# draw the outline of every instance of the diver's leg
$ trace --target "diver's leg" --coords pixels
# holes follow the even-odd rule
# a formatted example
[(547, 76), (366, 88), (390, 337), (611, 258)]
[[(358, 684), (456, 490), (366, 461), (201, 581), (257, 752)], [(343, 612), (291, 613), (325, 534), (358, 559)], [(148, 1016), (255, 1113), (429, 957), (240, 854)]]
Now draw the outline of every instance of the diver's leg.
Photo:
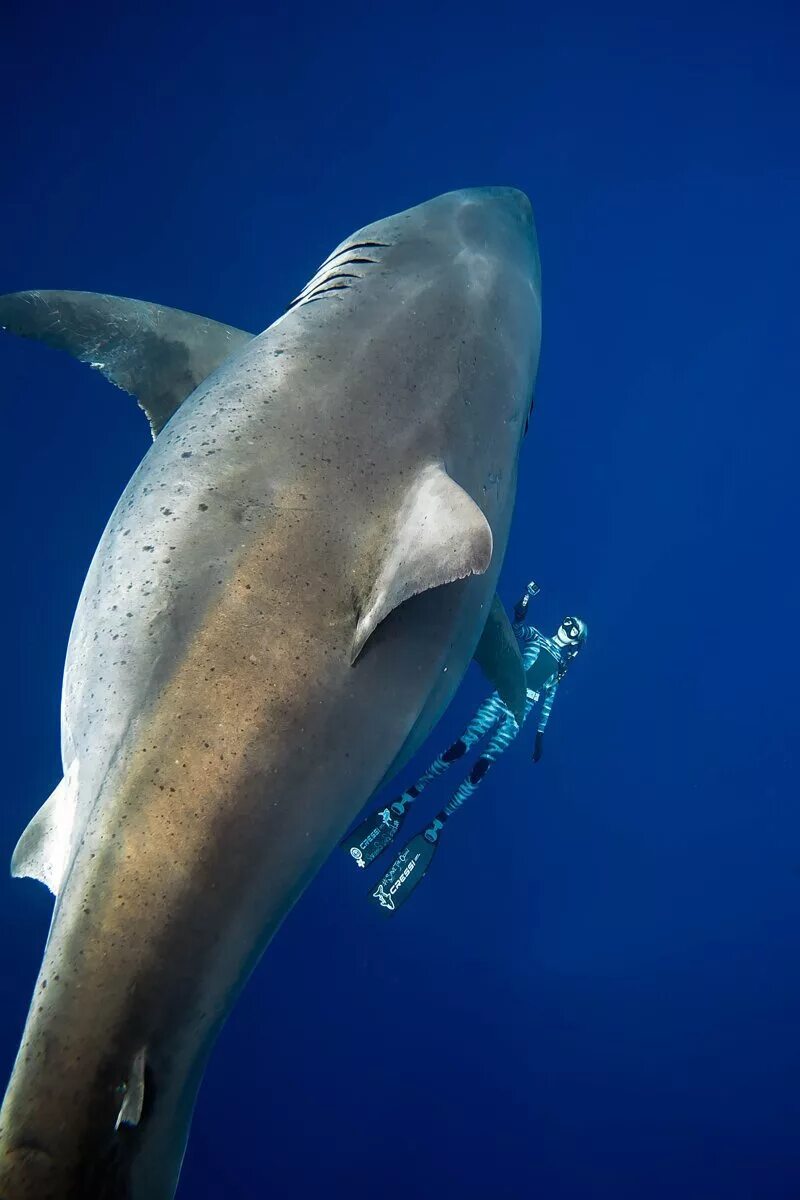
[(504, 716), (515, 724), (496, 692), (481, 705), (459, 739), (434, 761), (415, 783), (395, 799), (372, 813), (342, 840), (340, 845), (355, 861), (358, 867), (365, 868), (387, 848), (397, 835), (409, 807), (431, 780), (443, 773)]
[[(508, 747), (519, 732), (519, 727), (512, 715), (505, 710), (505, 715), (483, 754), (476, 761), (469, 775), (458, 788), (451, 799), (427, 827), (411, 839), (378, 884), (377, 889), (370, 891), (370, 899), (384, 912), (393, 913), (407, 900), (427, 872), (438, 844), (439, 836), (445, 822), (477, 788), (491, 765)], [(533, 703), (529, 700), (526, 709), (526, 717)]]
[(506, 711), (498, 695), (494, 693), (478, 709), (472, 719), (459, 738), (436, 758), (414, 784), (404, 791), (396, 802), (404, 806), (411, 803), (432, 780), (445, 773), (451, 765), (465, 755), (473, 745), (488, 733)]
[(442, 821), (453, 814), (478, 787), (491, 766), (516, 737), (519, 732), (519, 727), (514, 717), (508, 716), (501, 723), (497, 731), (490, 740), (485, 750), (476, 760), (469, 774), (461, 783), (438, 817)]

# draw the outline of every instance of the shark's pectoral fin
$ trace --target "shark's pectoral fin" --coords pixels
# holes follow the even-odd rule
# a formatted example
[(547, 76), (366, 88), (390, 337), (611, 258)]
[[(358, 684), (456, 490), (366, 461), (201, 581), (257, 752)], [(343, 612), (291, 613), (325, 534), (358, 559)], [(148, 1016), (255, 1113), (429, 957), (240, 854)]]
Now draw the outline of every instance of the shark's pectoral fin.
[(77, 763), (75, 763), (23, 831), (12, 856), (11, 869), (12, 876), (34, 878), (44, 883), (54, 895), (58, 893), (69, 858), (77, 795)]
[(381, 557), (377, 576), (361, 607), (352, 650), (352, 662), (356, 659), (373, 631), (390, 612), (404, 601), (421, 592), (486, 570), (491, 560), (493, 542), (491, 529), (482, 511), (466, 491), (453, 481), (441, 464), (431, 464), (422, 470), (408, 489), (395, 519), (393, 529)]
[(101, 371), (109, 380), (136, 398), (149, 419), (154, 439), (185, 398), (226, 359), (252, 339), (253, 335), (206, 318), (148, 302), (87, 292), (29, 291), (0, 296), (0, 326), (26, 338), (35, 339), (62, 350)]
[(524, 717), (527, 693), (525, 671), (520, 648), (504, 608), (496, 594), (484, 630), (474, 655), (475, 660), (520, 725)]

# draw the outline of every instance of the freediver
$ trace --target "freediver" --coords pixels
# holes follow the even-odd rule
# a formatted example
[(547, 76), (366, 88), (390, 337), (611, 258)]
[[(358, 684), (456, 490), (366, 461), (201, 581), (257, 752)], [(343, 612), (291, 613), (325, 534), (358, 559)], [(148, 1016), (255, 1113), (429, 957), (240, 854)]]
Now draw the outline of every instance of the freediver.
[[(431, 781), (444, 773), (479, 741), (491, 733), (489, 742), (448, 802), (428, 826), (414, 838), (395, 860), (371, 897), (384, 911), (393, 912), (405, 900), (424, 874), (430, 862), (444, 824), (478, 788), (491, 766), (520, 733), (521, 725), (495, 691), (478, 709), (460, 737), (434, 760), (423, 774), (393, 802), (373, 813), (340, 843), (361, 869), (371, 864), (394, 840), (409, 808)], [(525, 623), (530, 600), (541, 590), (535, 582), (530, 582), (514, 608), (513, 631), (518, 641), (526, 676), (526, 699), (522, 724), (542, 699), (532, 759), (536, 763), (542, 758), (544, 737), (559, 684), (587, 640), (587, 624), (579, 617), (565, 617), (552, 637), (545, 636), (534, 625)]]

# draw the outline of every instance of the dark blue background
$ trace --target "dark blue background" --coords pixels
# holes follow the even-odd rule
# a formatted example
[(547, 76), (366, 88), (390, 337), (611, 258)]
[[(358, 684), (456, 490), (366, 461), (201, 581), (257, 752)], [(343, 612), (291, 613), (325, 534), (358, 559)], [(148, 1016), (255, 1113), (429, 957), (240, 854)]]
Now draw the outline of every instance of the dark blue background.
[[(542, 366), (502, 593), (511, 602), (530, 576), (543, 585), (534, 611), (548, 633), (567, 610), (590, 621), (590, 644), (560, 692), (541, 764), (531, 766), (529, 729), (448, 831), (429, 879), (395, 922), (380, 921), (363, 903), (364, 879), (335, 855), (285, 924), (224, 1031), (202, 1090), (180, 1190), (182, 1198), (407, 1194), (428, 1198), (785, 1198), (800, 1196), (800, 963), (800, 823), (796, 774), (798, 321), (798, 24), (792, 4), (541, 5), (285, 5), (266, 13), (244, 5), (7, 5), (0, 48), (1, 288), (72, 287), (150, 298), (256, 330), (271, 322), (339, 239), (366, 222), (461, 185), (514, 184), (532, 195), (542, 249), (545, 317)], [(8, 338), (0, 348), (4, 427), (4, 775), (0, 854), (7, 861), (20, 830), (57, 781), (59, 685), (68, 628), (83, 575), (108, 514), (149, 440), (135, 403), (65, 356)], [(50, 900), (40, 886), (1, 880), (0, 1071), (10, 1069), (48, 923)], [(485, 689), (474, 670), (418, 765), (457, 731)], [(421, 805), (420, 822), (445, 799), (441, 788)]]

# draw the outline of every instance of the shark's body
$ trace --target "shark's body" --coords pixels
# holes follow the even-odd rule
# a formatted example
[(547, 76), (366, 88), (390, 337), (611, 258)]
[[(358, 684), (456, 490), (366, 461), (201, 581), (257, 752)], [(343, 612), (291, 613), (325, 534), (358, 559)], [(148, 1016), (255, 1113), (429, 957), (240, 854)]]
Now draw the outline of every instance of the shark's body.
[(101, 539), (79, 602), (67, 653), (62, 716), (63, 783), (17, 853), (17, 871), (43, 877), (57, 894), (54, 917), (21, 1047), (0, 1117), (0, 1200), (72, 1200), (99, 1197), (164, 1200), (174, 1192), (196, 1093), (210, 1046), (243, 983), (280, 921), (371, 793), (422, 741), (458, 686), (486, 621), (507, 539), (514, 500), (518, 451), (535, 379), (540, 329), (538, 262), (529, 204), (511, 189), (478, 189), (450, 194), (361, 230), (333, 254), (291, 310), (258, 338), (233, 342), (233, 353), (178, 408), (131, 479)]

